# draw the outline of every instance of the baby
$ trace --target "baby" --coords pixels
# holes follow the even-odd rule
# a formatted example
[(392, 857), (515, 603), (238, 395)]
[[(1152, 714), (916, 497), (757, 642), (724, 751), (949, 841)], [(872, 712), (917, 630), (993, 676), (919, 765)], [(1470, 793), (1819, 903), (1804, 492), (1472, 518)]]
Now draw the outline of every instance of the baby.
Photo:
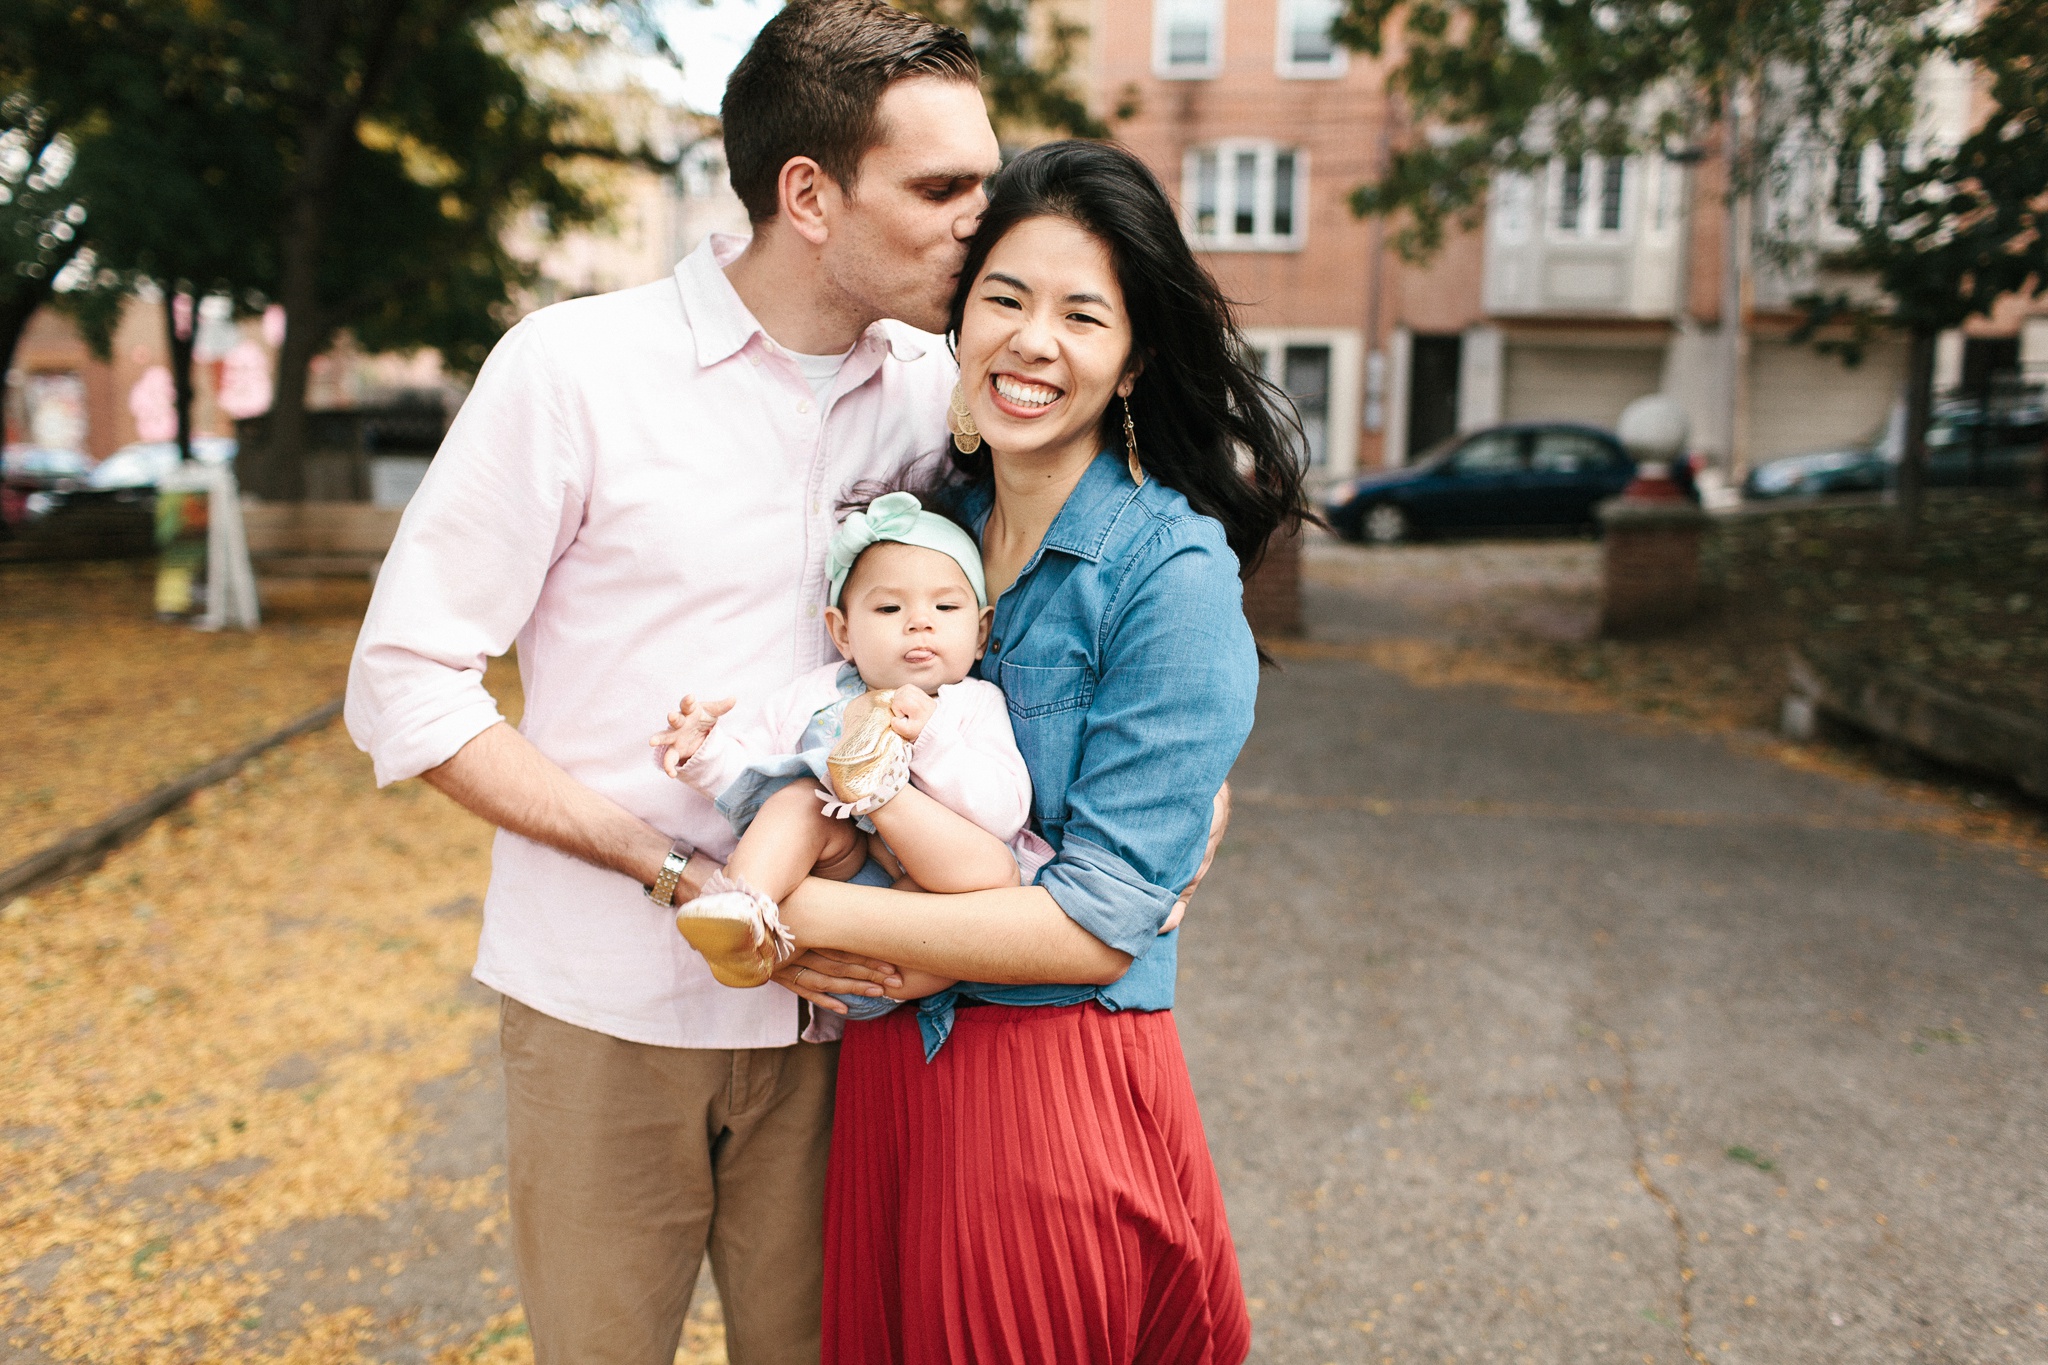
[[(652, 737), (664, 770), (710, 796), (741, 838), (725, 869), (678, 912), (678, 927), (721, 983), (737, 987), (761, 986), (792, 949), (776, 907), (808, 875), (849, 881), (873, 858), (894, 878), (937, 893), (982, 890), (1028, 881), (1052, 853), (1028, 828), (1031, 783), (998, 687), (967, 676), (986, 643), (993, 617), (977, 546), (961, 527), (899, 491), (882, 496), (848, 518), (830, 543), (828, 629), (845, 662), (826, 665), (746, 708), (685, 696), (666, 730)], [(841, 996), (856, 1017), (892, 1009), (896, 1001)]]

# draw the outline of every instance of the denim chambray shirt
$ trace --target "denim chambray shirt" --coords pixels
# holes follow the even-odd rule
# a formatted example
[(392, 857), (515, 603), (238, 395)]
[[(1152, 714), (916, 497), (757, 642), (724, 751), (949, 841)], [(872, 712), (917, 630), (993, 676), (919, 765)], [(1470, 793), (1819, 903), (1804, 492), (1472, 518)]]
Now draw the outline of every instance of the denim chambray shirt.
[[(949, 1036), (958, 997), (1011, 1005), (1066, 1005), (1092, 1000), (1111, 1010), (1172, 1008), (1179, 934), (1157, 932), (1202, 861), (1215, 797), (1251, 730), (1258, 677), (1257, 653), (1242, 608), (1238, 564), (1221, 526), (1154, 478), (1134, 487), (1120, 450), (1094, 459), (1015, 582), (1000, 597), (979, 675), (1001, 686), (1033, 785), (1033, 823), (1058, 855), (1035, 878), (1070, 918), (1106, 944), (1135, 959), (1123, 977), (1108, 986), (960, 984), (921, 1002), (919, 1019), (928, 1059)], [(978, 531), (989, 514), (993, 492), (984, 486), (971, 491), (963, 508)]]

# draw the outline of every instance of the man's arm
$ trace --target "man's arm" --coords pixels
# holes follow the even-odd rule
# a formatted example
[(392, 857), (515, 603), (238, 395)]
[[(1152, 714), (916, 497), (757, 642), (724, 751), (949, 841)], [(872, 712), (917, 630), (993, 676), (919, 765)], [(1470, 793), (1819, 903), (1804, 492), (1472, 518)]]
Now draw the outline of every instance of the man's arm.
[[(445, 762), (421, 774), (424, 780), (485, 821), (594, 865), (626, 875), (642, 885), (652, 885), (671, 846), (670, 838), (606, 797), (577, 782), (509, 724), (500, 722), (479, 733)], [(700, 893), (704, 879), (720, 865), (702, 855), (693, 855), (678, 887), (678, 902)]]
[[(576, 781), (509, 724), (500, 722), (479, 733), (445, 762), (423, 773), (422, 779), (483, 820), (591, 864), (627, 875), (643, 886), (653, 883), (672, 845), (669, 838), (616, 803)], [(806, 954), (809, 986), (843, 994), (881, 994), (881, 987), (900, 985), (901, 977), (891, 964), (844, 952)], [(679, 905), (701, 893), (705, 880), (722, 866), (704, 854), (692, 854), (679, 881), (674, 901)]]

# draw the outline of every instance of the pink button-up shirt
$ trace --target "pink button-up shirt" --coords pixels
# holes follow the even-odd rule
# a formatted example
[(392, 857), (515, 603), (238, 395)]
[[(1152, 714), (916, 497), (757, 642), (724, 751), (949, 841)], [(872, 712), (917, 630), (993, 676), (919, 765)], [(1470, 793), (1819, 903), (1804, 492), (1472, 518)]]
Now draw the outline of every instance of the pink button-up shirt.
[[(673, 280), (553, 306), (523, 319), (494, 349), (404, 517), (377, 584), (350, 670), (345, 720), (383, 785), (437, 766), (502, 716), (481, 684), (486, 663), (516, 642), (525, 698), (521, 732), (572, 776), (660, 829), (722, 858), (735, 842), (727, 823), (698, 791), (664, 777), (646, 741), (681, 694), (762, 696), (836, 656), (823, 625), (826, 549), (843, 493), (941, 449), (954, 366), (938, 339), (890, 321), (868, 329), (821, 400), (745, 307), (722, 272), (744, 239), (716, 236), (678, 265)], [(798, 1036), (797, 998), (776, 985), (741, 991), (721, 986), (634, 880), (502, 831), (496, 837), (475, 978), (546, 1014), (614, 1037), (666, 1046), (733, 1048), (791, 1044)]]

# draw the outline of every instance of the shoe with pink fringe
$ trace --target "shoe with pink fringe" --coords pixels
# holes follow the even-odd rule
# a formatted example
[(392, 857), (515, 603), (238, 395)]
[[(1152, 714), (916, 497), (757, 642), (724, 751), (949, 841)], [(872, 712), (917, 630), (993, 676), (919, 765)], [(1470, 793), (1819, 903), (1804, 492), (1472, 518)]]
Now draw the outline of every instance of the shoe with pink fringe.
[(721, 869), (706, 881), (702, 894), (678, 908), (676, 924), (683, 936), (704, 957), (715, 979), (728, 987), (755, 988), (768, 982), (777, 966), (794, 954), (794, 938), (781, 922), (776, 904), (740, 878)]

